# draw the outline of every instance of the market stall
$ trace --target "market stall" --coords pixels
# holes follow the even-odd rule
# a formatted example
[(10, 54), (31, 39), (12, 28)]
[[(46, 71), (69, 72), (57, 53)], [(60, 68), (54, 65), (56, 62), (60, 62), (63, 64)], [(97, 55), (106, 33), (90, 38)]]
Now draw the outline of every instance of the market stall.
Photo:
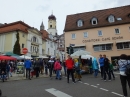
[(70, 56), (74, 59), (76, 58), (79, 59), (79, 63), (81, 63), (82, 64), (81, 69), (83, 73), (89, 73), (89, 66), (88, 65), (90, 57), (88, 56), (91, 56), (92, 58), (94, 57), (90, 55), (91, 53), (87, 51), (82, 50), (78, 50), (80, 51), (77, 51)]

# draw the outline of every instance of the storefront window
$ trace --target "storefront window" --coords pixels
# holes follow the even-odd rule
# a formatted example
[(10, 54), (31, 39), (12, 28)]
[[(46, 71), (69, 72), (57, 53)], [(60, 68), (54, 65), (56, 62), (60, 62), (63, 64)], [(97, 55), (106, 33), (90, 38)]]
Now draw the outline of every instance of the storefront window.
[(124, 48), (129, 48), (129, 42), (125, 42), (124, 44)]
[(112, 48), (111, 44), (107, 44), (106, 46), (106, 50), (112, 50)]
[(74, 52), (78, 51), (79, 50), (86, 50), (85, 46), (81, 46), (77, 47), (72, 47), (74, 48)]
[(122, 43), (117, 43), (117, 49), (123, 49), (130, 48), (130, 42), (126, 42)]
[(94, 47), (94, 51), (99, 51), (108, 50), (112, 50), (112, 44), (104, 44), (100, 45), (94, 45), (93, 49)]
[(95, 45), (94, 47), (94, 51), (100, 51), (100, 46), (99, 45)]

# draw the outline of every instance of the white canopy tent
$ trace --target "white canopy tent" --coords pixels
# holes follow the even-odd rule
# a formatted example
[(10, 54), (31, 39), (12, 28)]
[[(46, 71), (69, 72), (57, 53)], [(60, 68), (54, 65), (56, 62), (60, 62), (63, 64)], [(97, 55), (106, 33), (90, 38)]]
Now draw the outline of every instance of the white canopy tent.
[(32, 59), (32, 57), (22, 55), (22, 56), (19, 57), (27, 59)]
[(82, 55), (90, 55), (91, 53), (87, 51), (83, 50), (79, 50), (77, 51), (72, 54), (71, 53), (71, 57), (78, 57)]
[(95, 58), (91, 55), (83, 55), (82, 54), (81, 59), (88, 59), (93, 58), (91, 59)]
[(44, 59), (49, 58), (45, 56), (40, 56), (36, 58), (40, 58)]

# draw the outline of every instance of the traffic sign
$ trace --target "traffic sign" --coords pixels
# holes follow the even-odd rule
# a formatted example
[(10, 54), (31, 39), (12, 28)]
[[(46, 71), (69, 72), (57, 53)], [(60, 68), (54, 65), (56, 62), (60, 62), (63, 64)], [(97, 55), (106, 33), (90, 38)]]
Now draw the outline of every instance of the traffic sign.
[(23, 48), (22, 51), (23, 55), (24, 54), (28, 53), (28, 49), (27, 48)]

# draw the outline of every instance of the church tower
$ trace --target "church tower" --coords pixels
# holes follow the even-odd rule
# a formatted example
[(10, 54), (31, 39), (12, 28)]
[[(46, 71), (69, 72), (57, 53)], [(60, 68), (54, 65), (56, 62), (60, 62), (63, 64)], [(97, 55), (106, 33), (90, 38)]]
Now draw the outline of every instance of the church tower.
[(54, 37), (57, 33), (56, 24), (56, 18), (52, 13), (48, 18), (48, 30), (47, 28), (48, 33), (53, 35)]
[(44, 30), (45, 28), (44, 27), (43, 20), (40, 27), (40, 31)]

